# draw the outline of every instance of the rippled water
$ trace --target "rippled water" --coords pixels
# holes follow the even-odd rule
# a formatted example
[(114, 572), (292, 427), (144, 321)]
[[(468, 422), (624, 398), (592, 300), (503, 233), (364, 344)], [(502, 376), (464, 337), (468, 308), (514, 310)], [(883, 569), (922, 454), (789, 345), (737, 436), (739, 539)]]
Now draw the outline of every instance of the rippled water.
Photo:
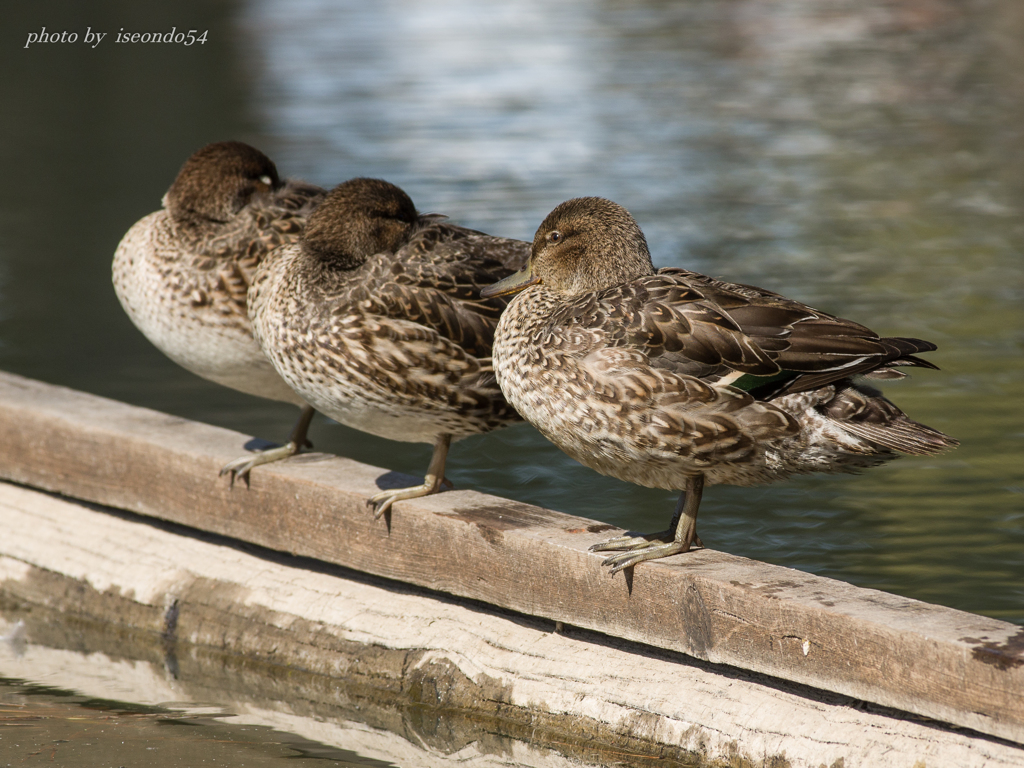
[(80, 768), (143, 766), (150, 768), (186, 768), (222, 766), (233, 768), (310, 768), (329, 765), (341, 768), (434, 768), (449, 765), (478, 768), (575, 768), (582, 765), (614, 764), (641, 768), (665, 761), (621, 754), (591, 743), (570, 744), (540, 735), (526, 740), (509, 723), (465, 716), (464, 712), (421, 706), (395, 690), (371, 690), (341, 678), (330, 679), (217, 653), (207, 647), (168, 647), (156, 636), (121, 632), (37, 610), (13, 616), (0, 609), (0, 766)]
[[(808, 477), (761, 489), (711, 488), (704, 496), (701, 533), (708, 546), (1024, 624), (1024, 145), (1024, 6), (1016, 0), (752, 0), (626, 3), (519, 0), (484, 6), (464, 0), (433, 3), (254, 2), (234, 5), (185, 3), (172, 10), (110, 5), (92, 18), (76, 4), (64, 4), (64, 22), (27, 7), (9, 8), (8, 27), (210, 28), (206, 47), (4, 47), (2, 154), (8, 182), (0, 189), (0, 368), (272, 438), (288, 434), (294, 410), (220, 389), (175, 367), (152, 348), (123, 315), (109, 286), (109, 262), (119, 237), (136, 219), (155, 208), (184, 158), (207, 141), (240, 137), (275, 157), (281, 172), (329, 186), (354, 175), (382, 176), (404, 186), (423, 211), (442, 211), (471, 227), (527, 240), (552, 206), (574, 195), (604, 195), (629, 207), (648, 235), (656, 265), (679, 265), (770, 288), (892, 335), (920, 336), (940, 345), (929, 358), (941, 366), (885, 388), (911, 416), (961, 439), (959, 450), (934, 459), (905, 459), (857, 477)], [(646, 531), (665, 527), (675, 495), (606, 479), (568, 460), (526, 425), (456, 444), (448, 473), (454, 483)], [(429, 448), (389, 443), (319, 420), (310, 435), (318, 448), (415, 474), (424, 472)]]
[(171, 766), (246, 766), (253, 768), (288, 765), (297, 768), (314, 768), (328, 764), (342, 768), (395, 768), (392, 762), (363, 757), (351, 751), (296, 736), (288, 731), (250, 723), (225, 723), (216, 718), (236, 718), (217, 707), (202, 707), (200, 714), (181, 709), (181, 705), (156, 706), (98, 698), (73, 691), (20, 680), (0, 678), (0, 759), (20, 761), (4, 765), (59, 765), (65, 768), (126, 765)]

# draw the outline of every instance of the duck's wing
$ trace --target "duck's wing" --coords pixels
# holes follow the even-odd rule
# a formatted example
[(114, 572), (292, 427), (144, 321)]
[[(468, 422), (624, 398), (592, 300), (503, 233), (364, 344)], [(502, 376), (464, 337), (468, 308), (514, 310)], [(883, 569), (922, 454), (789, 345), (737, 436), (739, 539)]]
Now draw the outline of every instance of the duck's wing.
[(192, 267), (199, 278), (197, 289), (205, 301), (212, 303), (223, 312), (246, 315), (246, 296), (255, 271), (261, 262), (277, 247), (297, 241), (305, 225), (306, 218), (326, 194), (325, 190), (302, 182), (288, 181), (283, 187), (271, 194), (260, 196), (242, 210), (230, 221), (224, 224), (208, 242), (204, 250), (193, 258)]
[(529, 244), (492, 238), (469, 231), (451, 231), (451, 225), (434, 223), (424, 231), (416, 232), (407, 244), (394, 253), (378, 253), (354, 273), (334, 301), (339, 311), (333, 311), (318, 339), (318, 364), (360, 381), (363, 389), (381, 391), (389, 401), (423, 411), (443, 412), (465, 419), (469, 433), (520, 419), (505, 400), (495, 378), (491, 358), (494, 330), (504, 302), (479, 299), (478, 290), (511, 273), (497, 254), (529, 248)]
[(685, 376), (692, 376), (711, 383), (732, 372), (764, 376), (777, 375), (781, 369), (772, 356), (725, 311), (683, 276), (658, 274), (644, 277), (565, 302), (553, 314), (549, 322), (552, 327), (591, 329), (600, 333), (603, 346), (635, 349), (649, 359), (651, 366)]
[[(906, 366), (937, 368), (915, 355), (936, 349), (934, 344), (919, 339), (899, 337), (884, 338), (861, 324), (823, 312), (765, 289), (721, 281), (686, 270), (665, 269), (656, 276), (672, 285), (683, 284), (703, 297), (696, 304), (714, 308), (726, 316), (748, 341), (762, 351), (778, 368), (774, 374), (765, 370), (745, 370), (733, 364), (731, 373), (718, 372), (720, 381), (752, 393), (760, 399), (768, 399), (785, 394), (811, 390), (857, 375), (879, 378), (898, 378), (902, 375), (895, 368)], [(666, 289), (654, 286), (655, 293)]]
[(318, 186), (296, 180), (288, 179), (282, 187), (276, 190), (266, 199), (268, 208), (295, 212), (303, 216), (308, 216), (326, 195), (326, 190)]
[(479, 358), (490, 358), (495, 325), (507, 302), (502, 298), (480, 299), (480, 289), (507, 276), (524, 264), (529, 255), (530, 244), (522, 241), (494, 237), (439, 221), (434, 217), (424, 217), (429, 220), (395, 254), (381, 254), (367, 280), (368, 297), (382, 315), (423, 325)]
[(563, 376), (563, 389), (575, 392), (602, 419), (635, 443), (698, 462), (743, 461), (754, 452), (759, 441), (794, 435), (800, 429), (792, 416), (737, 389), (716, 384), (729, 373), (773, 375), (780, 371), (778, 365), (725, 313), (687, 283), (654, 275), (555, 304), (535, 335), (543, 349), (536, 366)]

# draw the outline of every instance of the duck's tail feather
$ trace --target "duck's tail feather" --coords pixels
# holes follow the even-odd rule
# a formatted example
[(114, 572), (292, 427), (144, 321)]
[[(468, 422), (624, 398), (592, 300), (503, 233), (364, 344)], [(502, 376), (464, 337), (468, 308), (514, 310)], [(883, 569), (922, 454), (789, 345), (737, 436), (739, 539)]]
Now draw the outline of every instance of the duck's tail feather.
[(914, 421), (903, 415), (901, 419), (883, 425), (859, 422), (846, 422), (842, 425), (845, 430), (871, 443), (908, 455), (935, 455), (956, 447), (960, 443), (946, 434)]
[(876, 390), (865, 385), (855, 385), (851, 383), (838, 390), (833, 398), (819, 408), (822, 413), (837, 423), (842, 429), (875, 445), (909, 455), (934, 455), (955, 447), (960, 443), (939, 431), (912, 420), (895, 405)]

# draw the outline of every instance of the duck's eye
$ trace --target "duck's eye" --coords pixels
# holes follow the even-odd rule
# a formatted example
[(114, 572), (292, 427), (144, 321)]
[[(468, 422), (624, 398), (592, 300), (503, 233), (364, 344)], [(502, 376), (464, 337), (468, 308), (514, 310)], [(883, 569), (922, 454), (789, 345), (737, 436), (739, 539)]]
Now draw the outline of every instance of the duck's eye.
[(550, 244), (555, 244), (561, 241), (563, 236), (561, 232), (557, 230), (553, 230), (547, 234), (546, 239)]
[(273, 181), (269, 175), (261, 175), (258, 180), (264, 184), (271, 187), (273, 186)]

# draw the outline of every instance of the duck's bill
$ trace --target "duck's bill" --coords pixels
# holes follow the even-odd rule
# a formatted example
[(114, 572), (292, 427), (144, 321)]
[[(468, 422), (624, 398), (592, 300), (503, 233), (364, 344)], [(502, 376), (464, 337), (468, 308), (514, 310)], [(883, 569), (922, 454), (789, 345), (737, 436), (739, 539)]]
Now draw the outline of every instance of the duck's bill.
[(519, 292), (529, 286), (540, 282), (540, 278), (533, 275), (530, 264), (525, 268), (481, 290), (480, 294), (482, 298), (488, 298), (507, 295)]

